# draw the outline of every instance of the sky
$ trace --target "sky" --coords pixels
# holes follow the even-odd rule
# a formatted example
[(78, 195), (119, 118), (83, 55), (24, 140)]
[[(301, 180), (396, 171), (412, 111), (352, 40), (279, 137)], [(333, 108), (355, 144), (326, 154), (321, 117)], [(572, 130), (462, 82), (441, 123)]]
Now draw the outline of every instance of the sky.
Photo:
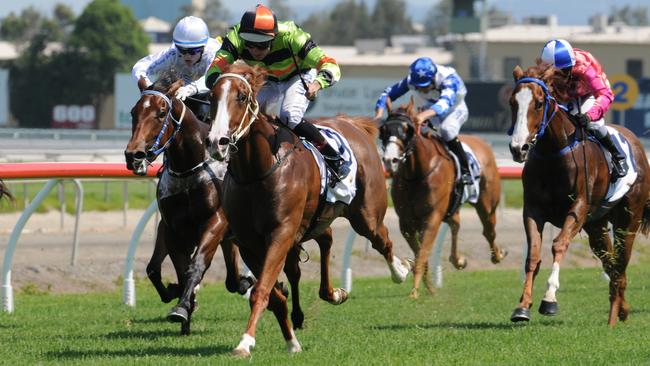
[[(650, 0), (619, 0), (615, 2), (603, 0), (487, 0), (489, 6), (495, 5), (499, 9), (510, 11), (517, 20), (521, 20), (524, 16), (556, 14), (561, 25), (569, 25), (573, 24), (580, 25), (586, 24), (588, 17), (597, 13), (607, 14), (612, 6), (622, 7), (628, 5), (633, 7), (646, 6), (650, 9)], [(31, 5), (49, 15), (56, 3), (63, 3), (68, 5), (78, 14), (82, 11), (84, 6), (91, 0), (21, 0), (17, 1), (0, 0), (0, 18), (4, 17), (13, 11), (19, 13), (22, 9)], [(287, 4), (292, 7), (297, 14), (297, 20), (303, 19), (313, 11), (330, 8), (341, 0), (287, 0)], [(406, 0), (408, 12), (412, 19), (420, 22), (429, 8), (434, 4), (435, 0)], [(244, 11), (264, 0), (223, 0), (222, 3), (226, 6), (233, 17), (238, 18)], [(365, 0), (371, 9), (376, 0)], [(165, 0), (160, 0), (162, 7)]]

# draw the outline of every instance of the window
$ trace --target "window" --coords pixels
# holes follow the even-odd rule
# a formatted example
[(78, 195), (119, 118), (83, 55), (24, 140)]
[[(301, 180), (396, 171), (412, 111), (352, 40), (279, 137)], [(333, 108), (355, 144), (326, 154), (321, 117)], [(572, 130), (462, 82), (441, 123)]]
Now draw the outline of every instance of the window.
[(626, 73), (628, 74), (635, 79), (639, 79), (643, 77), (643, 61), (639, 59), (628, 59), (626, 62)]

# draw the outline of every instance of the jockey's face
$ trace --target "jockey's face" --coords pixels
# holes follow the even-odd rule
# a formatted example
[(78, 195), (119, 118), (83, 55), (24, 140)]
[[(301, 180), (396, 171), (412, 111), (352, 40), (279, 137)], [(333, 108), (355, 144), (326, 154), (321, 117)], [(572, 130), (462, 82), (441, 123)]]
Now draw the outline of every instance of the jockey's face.
[(433, 82), (428, 85), (423, 87), (416, 87), (416, 89), (420, 92), (424, 93), (428, 93), (430, 91), (434, 88), (434, 84)]
[(260, 61), (264, 59), (269, 53), (271, 48), (271, 41), (259, 43), (255, 43), (246, 41), (245, 46), (251, 55), (255, 60)]
[(177, 47), (183, 62), (186, 66), (191, 67), (200, 60), (203, 52), (203, 47), (191, 48), (185, 48)]

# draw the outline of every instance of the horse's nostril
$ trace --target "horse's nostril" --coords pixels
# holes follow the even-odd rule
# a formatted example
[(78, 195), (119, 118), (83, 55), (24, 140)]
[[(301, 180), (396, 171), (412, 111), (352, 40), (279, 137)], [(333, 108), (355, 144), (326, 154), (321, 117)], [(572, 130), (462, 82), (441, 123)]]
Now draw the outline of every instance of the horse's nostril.
[(219, 139), (218, 144), (221, 145), (228, 145), (230, 143), (230, 139), (226, 137), (223, 137)]
[(146, 153), (143, 151), (136, 151), (133, 155), (134, 158), (140, 160), (145, 158), (146, 157)]
[(526, 145), (522, 146), (521, 151), (524, 152), (528, 151), (530, 147), (530, 145), (528, 144), (524, 144)]
[(398, 158), (392, 158), (391, 162), (393, 163), (397, 163), (398, 162)]

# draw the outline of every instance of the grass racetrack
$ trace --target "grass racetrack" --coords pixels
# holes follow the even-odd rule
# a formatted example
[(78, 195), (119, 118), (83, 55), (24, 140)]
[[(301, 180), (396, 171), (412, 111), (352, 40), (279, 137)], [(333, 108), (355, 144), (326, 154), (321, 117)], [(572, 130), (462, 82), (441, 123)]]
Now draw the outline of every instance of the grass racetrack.
[(164, 318), (172, 304), (162, 304), (149, 282), (140, 281), (137, 288), (137, 307), (132, 309), (122, 305), (120, 292), (75, 295), (20, 293), (15, 297), (16, 311), (12, 314), (0, 313), (0, 364), (15, 365), (53, 364), (114, 365), (213, 365), (236, 364), (287, 365), (635, 365), (650, 363), (650, 293), (648, 289), (650, 270), (647, 266), (632, 266), (628, 272), (627, 299), (631, 306), (630, 318), (612, 329), (607, 327), (608, 305), (608, 284), (602, 279), (599, 268), (566, 269), (561, 272), (558, 298), (560, 310), (556, 317), (544, 317), (536, 312), (545, 287), (548, 270), (541, 270), (536, 282), (531, 323), (514, 325), (508, 318), (516, 306), (522, 289), (518, 271), (502, 270), (445, 273), (445, 286), (432, 297), (423, 292), (417, 301), (407, 298), (412, 282), (411, 276), (403, 285), (392, 284), (388, 278), (355, 279), (350, 299), (340, 306), (329, 305), (318, 298), (318, 282), (306, 281), (301, 285), (302, 303), (306, 318), (304, 329), (296, 331), (304, 352), (294, 355), (285, 353), (285, 344), (274, 316), (268, 310), (260, 321), (252, 360), (233, 359), (228, 353), (238, 342), (244, 330), (248, 316), (248, 302), (239, 296), (227, 293), (222, 284), (209, 285), (201, 289), (198, 296), (200, 306), (193, 319), (192, 335), (185, 337), (179, 335), (180, 325), (165, 322)]

